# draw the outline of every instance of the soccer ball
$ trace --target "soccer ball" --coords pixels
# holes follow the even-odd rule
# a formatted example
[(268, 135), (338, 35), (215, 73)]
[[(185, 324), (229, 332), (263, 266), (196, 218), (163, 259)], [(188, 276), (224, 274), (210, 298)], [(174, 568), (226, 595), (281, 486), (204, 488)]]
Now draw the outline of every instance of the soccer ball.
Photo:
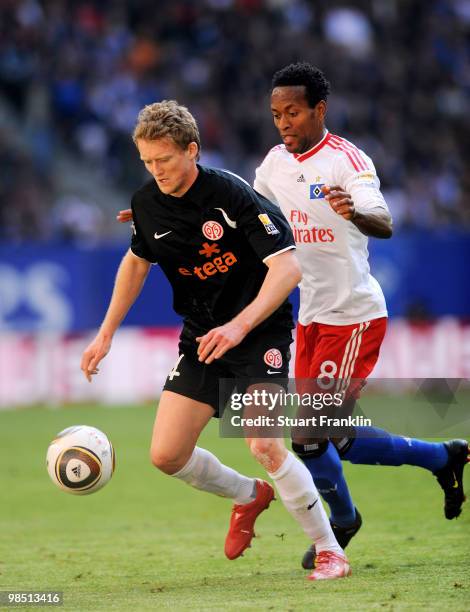
[(70, 427), (60, 432), (54, 439), (48, 447), (46, 463), (49, 475), (56, 486), (69, 493), (79, 495), (84, 495), (96, 492), (100, 489), (111, 479), (115, 466), (115, 456), (113, 447), (111, 443), (103, 432), (93, 427), (82, 425)]

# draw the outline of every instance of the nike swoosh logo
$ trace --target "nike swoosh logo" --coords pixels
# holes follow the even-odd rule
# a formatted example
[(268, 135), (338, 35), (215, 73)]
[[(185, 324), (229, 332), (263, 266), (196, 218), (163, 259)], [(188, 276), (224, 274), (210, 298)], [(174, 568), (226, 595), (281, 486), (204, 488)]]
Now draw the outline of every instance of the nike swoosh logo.
[(307, 506), (308, 511), (309, 510), (313, 508), (318, 501), (318, 497), (313, 503)]
[(267, 374), (280, 374), (283, 372), (279, 371), (273, 371), (269, 370), (268, 369)]
[(215, 208), (215, 210), (219, 210), (222, 214), (228, 226), (235, 230), (237, 227), (237, 223), (229, 218), (227, 214), (224, 209), (220, 208)]
[(154, 238), (157, 240), (171, 233), (171, 231), (168, 231), (168, 232), (161, 234), (156, 233), (154, 234)]

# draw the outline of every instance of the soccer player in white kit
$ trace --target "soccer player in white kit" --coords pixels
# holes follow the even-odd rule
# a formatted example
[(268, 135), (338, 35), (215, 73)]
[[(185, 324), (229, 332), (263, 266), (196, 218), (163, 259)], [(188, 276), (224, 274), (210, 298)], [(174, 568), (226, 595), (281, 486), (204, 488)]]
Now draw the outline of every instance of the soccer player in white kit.
[[(272, 115), (283, 142), (270, 151), (256, 172), (254, 189), (272, 201), (277, 202), (292, 228), (303, 275), (300, 285), (300, 307), (298, 319), (295, 373), (297, 379), (339, 380), (346, 390), (351, 380), (365, 380), (375, 366), (386, 328), (387, 309), (380, 285), (370, 273), (367, 248), (368, 237), (391, 238), (392, 221), (372, 160), (351, 142), (327, 131), (325, 120), (330, 85), (321, 71), (307, 62), (288, 65), (276, 73), (272, 81), (271, 104)], [(469, 450), (467, 441), (457, 440), (439, 444), (396, 436), (375, 427), (357, 427), (350, 435), (330, 441), (324, 437), (297, 438), (293, 431), (293, 448), (309, 469), (318, 489), (330, 507), (332, 528), (343, 549), (362, 524), (361, 516), (354, 506), (342, 473), (341, 458), (355, 463), (391, 465), (411, 464), (425, 468), (434, 473), (445, 494), (445, 517), (451, 519), (459, 516), (464, 498), (462, 482), (463, 468), (468, 459)], [(302, 563), (306, 569), (313, 566), (315, 551), (313, 546), (304, 556)], [(357, 392), (353, 392), (349, 402), (352, 411)]]

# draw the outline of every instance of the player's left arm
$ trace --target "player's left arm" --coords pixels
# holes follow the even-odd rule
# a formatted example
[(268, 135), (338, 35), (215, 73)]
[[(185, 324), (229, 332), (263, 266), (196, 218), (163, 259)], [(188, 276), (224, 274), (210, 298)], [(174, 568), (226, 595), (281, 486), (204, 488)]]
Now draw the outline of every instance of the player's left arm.
[[(346, 151), (336, 157), (332, 170), (332, 183), (324, 187), (325, 198), (335, 212), (357, 227), (364, 235), (379, 238), (391, 238), (393, 230), (392, 219), (386, 202), (380, 189), (380, 182), (372, 159), (361, 150), (356, 149), (353, 156)], [(360, 162), (360, 168), (356, 165)]]
[(325, 198), (329, 203), (332, 209), (346, 220), (351, 222), (365, 235), (378, 238), (391, 238), (393, 231), (392, 218), (388, 210), (379, 206), (368, 210), (361, 211), (356, 208), (355, 203), (350, 193), (348, 193), (338, 185), (332, 186), (323, 186), (322, 189), (325, 195)]
[(199, 361), (208, 364), (221, 357), (230, 349), (240, 344), (248, 333), (273, 313), (284, 301), (301, 280), (301, 268), (293, 250), (289, 250), (271, 256), (264, 261), (268, 268), (266, 276), (255, 299), (230, 321), (224, 325), (213, 329), (203, 336), (196, 339), (199, 343), (198, 351)]

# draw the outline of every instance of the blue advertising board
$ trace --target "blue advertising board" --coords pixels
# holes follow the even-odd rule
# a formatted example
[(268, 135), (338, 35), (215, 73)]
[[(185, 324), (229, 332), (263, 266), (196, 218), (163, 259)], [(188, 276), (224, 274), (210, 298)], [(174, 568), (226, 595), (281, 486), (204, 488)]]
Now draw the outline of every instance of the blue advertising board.
[[(51, 244), (23, 246), (2, 244), (0, 248), (0, 329), (26, 331), (53, 330), (67, 332), (81, 331), (98, 327), (105, 313), (112, 291), (117, 267), (127, 248), (125, 244), (87, 248), (64, 244)], [(391, 240), (370, 240), (371, 270), (383, 287), (391, 316), (406, 316), (418, 305), (431, 317), (453, 315), (462, 318), (470, 318), (470, 286), (467, 269), (470, 258), (470, 240), (468, 234), (452, 232), (431, 233), (411, 230), (399, 234)], [(135, 326), (168, 326), (180, 324), (180, 319), (173, 313), (171, 288), (157, 265), (152, 268), (143, 291), (123, 324)], [(296, 292), (292, 297), (295, 311), (299, 303)]]

